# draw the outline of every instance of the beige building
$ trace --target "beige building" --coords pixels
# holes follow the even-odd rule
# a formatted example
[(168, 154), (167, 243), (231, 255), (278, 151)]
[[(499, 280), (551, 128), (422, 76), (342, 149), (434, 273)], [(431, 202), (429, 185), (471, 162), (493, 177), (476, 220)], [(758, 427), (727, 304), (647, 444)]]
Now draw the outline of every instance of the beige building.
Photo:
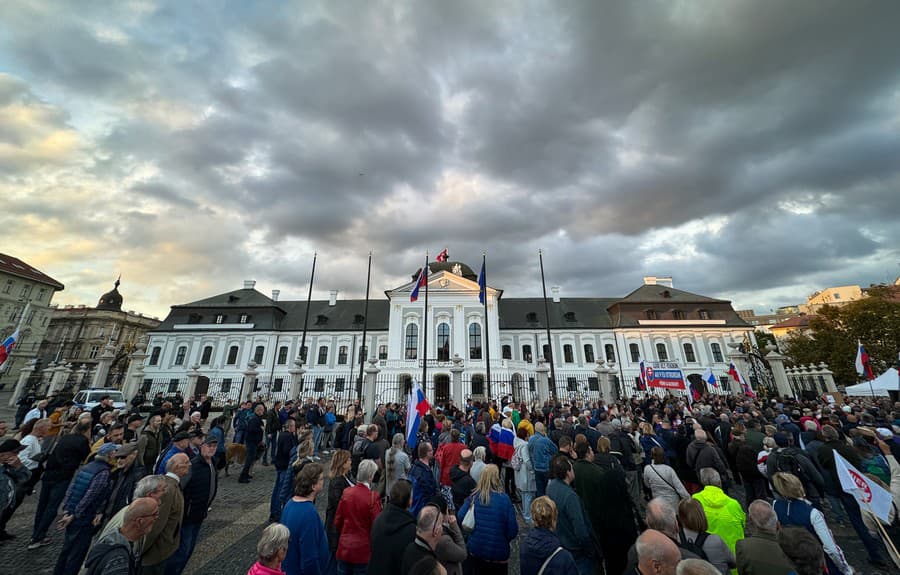
[(830, 287), (814, 293), (809, 296), (805, 305), (800, 304), (801, 311), (808, 314), (814, 314), (822, 307), (826, 305), (836, 306), (840, 306), (866, 297), (862, 288), (858, 285), (848, 285), (842, 286)]
[(46, 367), (51, 363), (70, 363), (76, 369), (87, 370), (86, 380), (90, 382), (100, 357), (110, 342), (114, 348), (114, 357), (105, 381), (99, 383), (103, 386), (118, 387), (128, 368), (129, 354), (135, 350), (135, 344), (143, 335), (159, 326), (160, 319), (122, 309), (123, 298), (118, 289), (120, 281), (116, 280), (113, 289), (101, 296), (96, 307), (66, 305), (62, 308), (54, 307), (51, 311), (50, 324), (38, 354), (40, 367)]
[(36, 357), (49, 325), (51, 314), (51, 301), (55, 293), (64, 289), (63, 284), (19, 259), (0, 252), (0, 341), (4, 340), (19, 328), (20, 335), (17, 345), (10, 356), (0, 370), (0, 388), (5, 392), (11, 391), (17, 381), (20, 370)]

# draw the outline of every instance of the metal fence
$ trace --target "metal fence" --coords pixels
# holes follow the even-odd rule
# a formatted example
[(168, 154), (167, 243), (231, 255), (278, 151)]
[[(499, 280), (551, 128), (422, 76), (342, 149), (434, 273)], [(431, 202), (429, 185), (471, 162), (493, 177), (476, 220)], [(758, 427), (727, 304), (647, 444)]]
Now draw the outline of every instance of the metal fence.
[(188, 399), (187, 394), (188, 383), (186, 379), (171, 378), (149, 379), (143, 380), (140, 390), (148, 400), (152, 401), (155, 397), (157, 393), (162, 393), (164, 399), (170, 401), (177, 407), (178, 401), (176, 394), (180, 394), (182, 401)]

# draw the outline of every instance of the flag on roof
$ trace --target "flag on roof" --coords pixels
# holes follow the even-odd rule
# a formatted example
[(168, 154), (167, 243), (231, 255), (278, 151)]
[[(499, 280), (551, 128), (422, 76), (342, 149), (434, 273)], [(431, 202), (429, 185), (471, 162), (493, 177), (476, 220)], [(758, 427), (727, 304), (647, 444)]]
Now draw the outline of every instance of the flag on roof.
[(17, 329), (0, 344), (0, 367), (3, 366), (19, 340), (19, 330)]
[(436, 256), (436, 261), (441, 262), (445, 262), (449, 260), (449, 255), (448, 250), (449, 249), (445, 248)]
[(418, 298), (420, 288), (424, 287), (427, 282), (428, 268), (427, 263), (421, 270), (415, 286), (411, 293), (410, 298), (410, 302), (416, 302)]
[(421, 420), (430, 410), (430, 406), (420, 385), (417, 380), (413, 382), (412, 388), (408, 397), (406, 429), (406, 440), (410, 450), (414, 450), (417, 442), (417, 435)]
[(484, 261), (478, 278), (479, 292), (479, 303), (484, 304), (486, 300), (486, 273)]
[(855, 364), (858, 375), (864, 376), (869, 380), (874, 380), (875, 378), (871, 365), (869, 356), (860, 340), (858, 340), (858, 351)]

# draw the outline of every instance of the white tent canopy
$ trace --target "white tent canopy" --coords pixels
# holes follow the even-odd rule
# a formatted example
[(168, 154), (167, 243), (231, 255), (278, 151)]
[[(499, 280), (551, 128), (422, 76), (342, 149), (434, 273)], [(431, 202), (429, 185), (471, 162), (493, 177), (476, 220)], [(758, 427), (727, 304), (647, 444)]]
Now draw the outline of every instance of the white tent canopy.
[(845, 395), (852, 396), (889, 396), (888, 391), (900, 391), (900, 380), (898, 380), (898, 372), (896, 368), (891, 368), (870, 382), (866, 382), (851, 386), (845, 388)]

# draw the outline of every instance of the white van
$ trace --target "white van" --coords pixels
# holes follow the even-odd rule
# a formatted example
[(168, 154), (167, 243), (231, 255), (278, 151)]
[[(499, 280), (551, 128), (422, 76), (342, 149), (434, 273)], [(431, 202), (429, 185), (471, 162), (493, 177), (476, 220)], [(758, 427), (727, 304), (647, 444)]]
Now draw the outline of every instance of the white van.
[(102, 397), (108, 396), (112, 402), (114, 409), (124, 410), (127, 407), (123, 393), (119, 390), (115, 389), (97, 388), (92, 388), (79, 391), (73, 398), (73, 403), (77, 406), (82, 407), (85, 411), (89, 411), (94, 407), (99, 404)]

